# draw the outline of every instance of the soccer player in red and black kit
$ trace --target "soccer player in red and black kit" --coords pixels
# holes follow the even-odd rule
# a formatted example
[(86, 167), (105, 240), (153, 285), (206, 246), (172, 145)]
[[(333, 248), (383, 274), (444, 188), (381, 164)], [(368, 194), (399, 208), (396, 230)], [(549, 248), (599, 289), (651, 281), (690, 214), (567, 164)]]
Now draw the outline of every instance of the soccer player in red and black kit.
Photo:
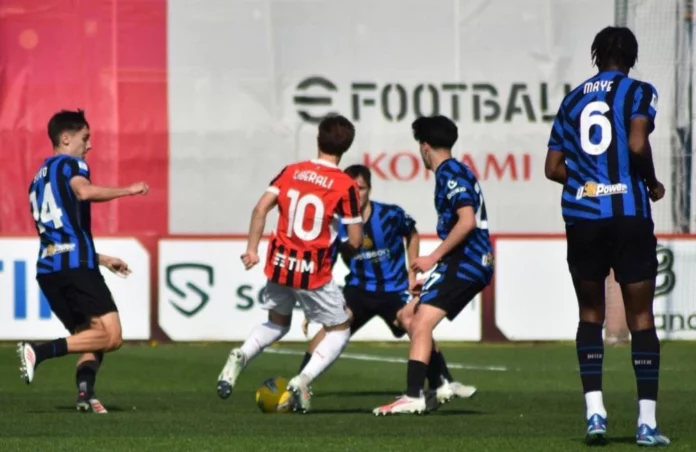
[(121, 276), (126, 276), (131, 272), (126, 263), (115, 257), (97, 254), (92, 237), (90, 207), (91, 202), (104, 202), (127, 196), (146, 194), (150, 188), (143, 182), (120, 188), (101, 187), (91, 183), (90, 169), (84, 157), (91, 151), (90, 128), (82, 110), (57, 112), (48, 122), (48, 134), (53, 146), (53, 155), (45, 160), (33, 179), (29, 189), (29, 204), (40, 242), (37, 264), (37, 281), (53, 312), (72, 335), (41, 344), (22, 342), (18, 347), (22, 376), (27, 384), (33, 382), (35, 370), (43, 361), (71, 353), (80, 354), (76, 372), (78, 391), (77, 409), (102, 414), (108, 412), (96, 397), (94, 389), (97, 372), (103, 361), (104, 353), (118, 349), (122, 341), (120, 320), (117, 307), (99, 269), (100, 265)]
[(656, 412), (660, 359), (660, 346), (655, 327), (653, 307), (658, 261), (650, 201), (657, 202), (666, 193), (655, 174), (649, 137), (654, 128), (657, 111), (657, 91), (651, 84), (627, 77), (638, 56), (638, 43), (633, 33), (626, 27), (607, 27), (596, 35), (591, 47), (592, 59), (600, 71), (568, 94), (561, 104), (551, 132), (545, 168), (546, 177), (564, 186), (561, 201), (567, 236), (567, 261), (577, 297), (580, 317), (576, 337), (577, 354), (586, 406), (586, 441), (605, 442), (608, 424), (602, 391), (602, 370), (604, 347), (602, 334), (605, 317), (605, 282), (611, 267), (621, 288), (632, 345), (632, 355), (638, 394), (637, 444), (643, 446), (663, 446), (671, 442), (657, 427)]
[(346, 225), (348, 233), (348, 245), (357, 249), (362, 241), (362, 220), (359, 209), (359, 193), (354, 181), (337, 167), (342, 156), (351, 146), (355, 133), (353, 124), (343, 116), (331, 115), (320, 121), (318, 137), (318, 159), (288, 165), (274, 178), (252, 213), (247, 250), (241, 257), (247, 271), (259, 262), (258, 248), (264, 229), (267, 215), (273, 208), (278, 207), (279, 215), (277, 227), (270, 240), (266, 260), (265, 273), (268, 279), (263, 295), (263, 307), (269, 310), (268, 321), (254, 328), (242, 346), (232, 350), (218, 379), (217, 390), (221, 398), (229, 397), (241, 371), (268, 346), (282, 338), (289, 331), (294, 305), (299, 302), (308, 320), (324, 325), (326, 335), (301, 373), (289, 381), (288, 388), (293, 394), (293, 410), (303, 412), (309, 411), (310, 404), (309, 384), (335, 361), (346, 346), (350, 336), (350, 320), (343, 295), (331, 277), (339, 222)]

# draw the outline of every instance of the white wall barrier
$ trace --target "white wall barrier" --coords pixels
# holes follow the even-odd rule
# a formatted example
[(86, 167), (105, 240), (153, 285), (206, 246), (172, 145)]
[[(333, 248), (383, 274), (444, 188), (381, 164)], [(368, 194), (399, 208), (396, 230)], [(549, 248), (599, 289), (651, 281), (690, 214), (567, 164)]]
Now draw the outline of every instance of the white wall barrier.
[[(0, 340), (39, 340), (52, 339), (66, 335), (67, 331), (51, 311), (35, 280), (38, 243), (37, 238), (16, 238), (2, 237), (0, 241)], [(129, 264), (133, 272), (127, 279), (122, 279), (102, 268), (102, 272), (120, 311), (124, 340), (141, 340), (150, 338), (150, 254), (135, 238), (97, 238), (94, 243), (98, 251), (102, 253), (120, 257)]]
[[(259, 306), (260, 294), (266, 280), (262, 270), (267, 243), (263, 241), (259, 249), (262, 262), (250, 271), (245, 271), (240, 261), (240, 256), (245, 249), (246, 242), (242, 240), (192, 240), (166, 239), (159, 242), (159, 324), (163, 331), (173, 340), (187, 341), (206, 340), (238, 341), (246, 338), (254, 326), (266, 320), (268, 313)], [(446, 320), (436, 330), (437, 338), (445, 340), (460, 340), (479, 341), (481, 336), (480, 313), (480, 299), (476, 298), (452, 323)], [(381, 319), (375, 318), (356, 334), (353, 340), (369, 340), (390, 341), (395, 340)], [(304, 316), (298, 306), (292, 327), (285, 340), (305, 340), (300, 328)], [(335, 267), (334, 275), (341, 285), (348, 270), (340, 261)], [(422, 240), (421, 248), (425, 253), (435, 248), (439, 242), (434, 240)]]
[[(564, 239), (501, 239), (496, 240), (496, 260), (495, 309), (498, 328), (511, 340), (574, 340), (578, 321), (577, 303), (566, 263), (566, 243)], [(696, 240), (692, 239), (659, 240), (658, 247), (659, 269), (654, 307), (658, 331), (661, 338), (694, 340), (696, 336), (696, 281), (693, 276), (696, 271)]]

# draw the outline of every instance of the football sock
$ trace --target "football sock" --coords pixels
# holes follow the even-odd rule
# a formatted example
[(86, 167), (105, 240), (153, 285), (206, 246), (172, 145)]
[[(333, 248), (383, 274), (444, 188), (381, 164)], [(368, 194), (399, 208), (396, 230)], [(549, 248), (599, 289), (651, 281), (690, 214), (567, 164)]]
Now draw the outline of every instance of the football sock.
[(580, 321), (578, 327), (576, 338), (576, 346), (582, 384), (585, 395), (586, 405), (587, 410), (586, 414), (588, 419), (594, 414), (598, 414), (606, 418), (606, 410), (603, 404), (602, 391), (602, 367), (604, 351), (604, 347), (602, 335), (602, 325), (588, 322)]
[(76, 370), (76, 383), (78, 391), (86, 393), (89, 396), (93, 395), (97, 371), (100, 364), (95, 360), (88, 361), (85, 361), (79, 364)]
[(654, 327), (649, 329), (635, 332), (631, 335), (632, 345), (632, 361), (637, 384), (639, 404), (639, 417), (638, 424), (646, 424), (652, 428), (656, 428), (656, 418), (655, 414), (658, 391), (660, 356), (660, 344)]
[(421, 397), (423, 387), (425, 382), (428, 366), (426, 363), (415, 360), (409, 360), (407, 366), (407, 391), (406, 395), (413, 398), (417, 398)]
[(310, 360), (312, 356), (312, 354), (308, 352), (306, 352), (301, 363), (301, 365), (298, 373), (302, 373), (302, 371), (306, 366)]
[(309, 384), (325, 371), (341, 354), (348, 342), (351, 336), (350, 328), (343, 330), (336, 330), (327, 332), (323, 340), (319, 343), (306, 366), (304, 368), (301, 373), (306, 383)]
[[(450, 372), (443, 354), (439, 350), (435, 356), (439, 363), (439, 367), (441, 375), (446, 381), (450, 382), (454, 381), (454, 380)], [(432, 354), (431, 357), (432, 360)]]
[(38, 345), (32, 345), (36, 358), (35, 366), (38, 366), (42, 362), (48, 359), (65, 356), (68, 352), (67, 342), (65, 338), (61, 338)]
[(267, 347), (282, 338), (289, 330), (289, 326), (284, 326), (278, 325), (269, 321), (259, 325), (253, 329), (251, 334), (241, 347), (241, 350), (245, 357), (247, 364), (259, 354)]

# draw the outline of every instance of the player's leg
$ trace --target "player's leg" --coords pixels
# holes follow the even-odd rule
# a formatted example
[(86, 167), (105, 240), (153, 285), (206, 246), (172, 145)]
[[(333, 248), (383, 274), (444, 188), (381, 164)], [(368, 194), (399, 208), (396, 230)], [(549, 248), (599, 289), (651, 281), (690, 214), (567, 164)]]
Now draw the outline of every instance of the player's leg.
[[(72, 335), (40, 344), (20, 343), (18, 350), (20, 356), (22, 376), (27, 383), (31, 383), (36, 367), (45, 360), (59, 357), (71, 353), (106, 352), (118, 349), (122, 345), (121, 326), (118, 310), (99, 270), (70, 270), (72, 271), (40, 276), (37, 280), (53, 312)], [(77, 331), (77, 326), (83, 322), (85, 318), (90, 318), (89, 327), (81, 331)]]
[(287, 389), (293, 392), (296, 405), (295, 411), (305, 412), (309, 411), (311, 395), (309, 389), (309, 385), (335, 362), (345, 348), (351, 335), (351, 323), (343, 295), (333, 280), (319, 289), (298, 291), (299, 300), (308, 320), (323, 325), (326, 334), (314, 351), (311, 358), (300, 374), (291, 379)]
[(586, 441), (604, 443), (607, 429), (607, 412), (603, 403), (602, 380), (602, 367), (604, 354), (603, 327), (605, 316), (605, 280), (609, 273), (610, 263), (610, 250), (612, 238), (606, 221), (600, 220), (580, 223), (566, 228), (567, 240), (567, 260), (578, 302), (579, 320), (576, 336), (576, 348), (582, 385), (586, 404)]
[(266, 348), (286, 335), (290, 328), (292, 317), (292, 313), (295, 303), (295, 290), (291, 288), (268, 281), (262, 297), (262, 307), (269, 310), (268, 321), (255, 327), (241, 347), (232, 349), (224, 366), (218, 377), (217, 388), (218, 396), (224, 399), (229, 397), (242, 370), (257, 356)]
[(620, 284), (625, 307), (627, 324), (631, 334), (632, 362), (636, 379), (639, 409), (637, 440), (638, 445), (654, 446), (671, 444), (669, 439), (660, 433), (657, 427), (656, 412), (659, 381), (660, 355), (660, 346), (655, 327), (653, 305), (657, 271), (656, 240), (654, 235), (652, 222), (640, 219), (624, 219), (618, 224), (620, 240), (615, 250), (614, 263), (616, 279)]
[[(79, 355), (76, 367), (76, 385), (78, 393), (76, 405), (78, 411), (91, 412), (98, 414), (106, 414), (107, 411), (97, 397), (95, 391), (96, 377), (104, 356), (104, 352), (96, 352), (94, 353), (84, 353)], [(90, 327), (90, 322), (86, 321), (82, 321), (76, 329), (77, 333), (83, 331)]]

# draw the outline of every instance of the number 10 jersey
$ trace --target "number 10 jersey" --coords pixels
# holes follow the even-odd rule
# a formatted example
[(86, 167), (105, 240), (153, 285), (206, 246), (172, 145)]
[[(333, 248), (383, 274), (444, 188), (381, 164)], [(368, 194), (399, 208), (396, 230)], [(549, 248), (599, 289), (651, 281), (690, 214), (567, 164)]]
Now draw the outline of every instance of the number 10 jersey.
[(296, 163), (285, 167), (273, 180), (267, 190), (278, 196), (277, 204), (279, 212), (277, 227), (270, 239), (265, 267), (265, 273), (268, 279), (276, 283), (299, 289), (313, 289), (321, 287), (332, 280), (332, 269), (336, 256), (337, 237), (339, 221), (345, 224), (361, 223), (358, 190), (354, 181), (336, 166), (323, 160), (312, 160)]
[(618, 71), (604, 71), (585, 81), (566, 96), (561, 104), (553, 126), (548, 146), (551, 151), (563, 151), (566, 160), (567, 178), (562, 195), (562, 212), (566, 224), (574, 224), (580, 221), (627, 216), (651, 218), (649, 198), (645, 184), (632, 164), (628, 141), (631, 120), (638, 117), (646, 117), (650, 123), (650, 132), (654, 127), (657, 105), (657, 92), (651, 84), (633, 79)]

